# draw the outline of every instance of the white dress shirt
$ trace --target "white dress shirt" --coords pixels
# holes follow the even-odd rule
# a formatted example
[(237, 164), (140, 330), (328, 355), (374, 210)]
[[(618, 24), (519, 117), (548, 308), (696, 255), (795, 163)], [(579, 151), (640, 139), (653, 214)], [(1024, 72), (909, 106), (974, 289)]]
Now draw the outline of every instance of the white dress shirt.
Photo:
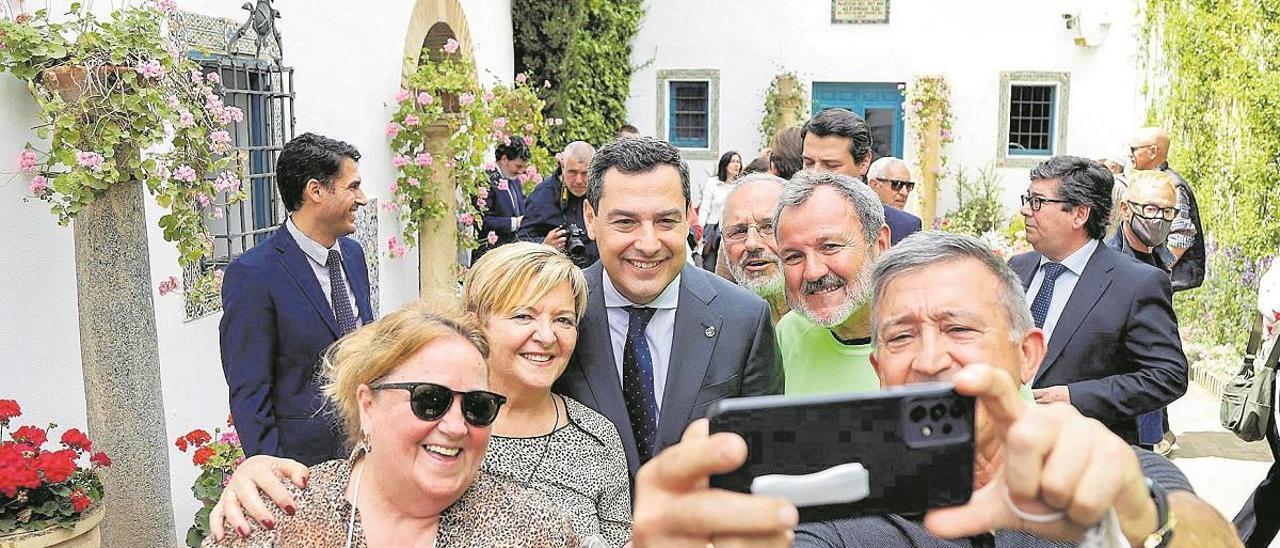
[[(1068, 269), (1058, 276), (1054, 285), (1052, 298), (1047, 312), (1042, 330), (1044, 331), (1046, 342), (1051, 340), (1056, 324), (1089, 260), (1101, 241), (1091, 238), (1086, 244), (1059, 263)], [(1043, 271), (1041, 267), (1046, 263), (1054, 262), (1043, 255), (1026, 293), (1028, 305), (1034, 300), (1043, 281)]]
[[(341, 259), (342, 255), (339, 241), (336, 239), (332, 247), (326, 248), (303, 233), (290, 217), (285, 224), (288, 231), (304, 253), (309, 259), (309, 263), (326, 298), (331, 306), (331, 310), (336, 314), (336, 310), (333, 306), (331, 283), (327, 262), (329, 250), (337, 250)], [(355, 313), (357, 325), (361, 325), (365, 323), (360, 316), (360, 311), (356, 303), (352, 287), (346, 274), (345, 275), (345, 265), (341, 272), (347, 292), (346, 296), (351, 303), (351, 310)]]
[(623, 378), (623, 354), (628, 331), (630, 314), (624, 307), (632, 306), (658, 309), (646, 326), (645, 335), (652, 359), (653, 367), (655, 399), (660, 411), (662, 404), (664, 391), (672, 350), (676, 312), (679, 298), (680, 274), (652, 302), (642, 305), (633, 303), (619, 293), (613, 284), (607, 271), (602, 274), (604, 296), (608, 319), (610, 336), (620, 386)]

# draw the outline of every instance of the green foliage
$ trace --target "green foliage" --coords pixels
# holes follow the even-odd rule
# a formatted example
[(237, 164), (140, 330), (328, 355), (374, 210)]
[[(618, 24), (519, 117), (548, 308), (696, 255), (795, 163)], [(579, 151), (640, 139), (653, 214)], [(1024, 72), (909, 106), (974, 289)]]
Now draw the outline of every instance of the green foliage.
[(1206, 238), (1217, 243), (1210, 253), (1206, 282), (1200, 289), (1179, 293), (1175, 301), (1178, 314), (1197, 336), (1212, 344), (1229, 344), (1243, 348), (1257, 283), (1242, 283), (1246, 272), (1257, 271), (1259, 260), (1275, 255), (1280, 244), (1280, 220), (1275, 185), (1280, 176), (1280, 54), (1280, 6), (1271, 0), (1145, 0), (1143, 7), (1146, 80), (1144, 87), (1153, 99), (1147, 121), (1166, 128), (1172, 139), (1170, 162), (1195, 188)]
[(114, 184), (142, 181), (166, 211), (159, 221), (165, 239), (177, 245), (180, 264), (194, 264), (213, 249), (203, 216), (221, 214), (221, 207), (245, 198), (233, 169), (236, 158), (227, 154), (230, 137), (221, 127), (244, 116), (239, 109), (224, 106), (215, 91), (217, 80), (205, 80), (194, 62), (173, 52), (178, 50), (160, 24), (168, 18), (158, 5), (117, 9), (104, 21), (74, 2), (64, 22), (50, 21), (45, 9), (0, 20), (0, 72), (8, 72), (25, 81), (40, 109), (41, 124), (36, 132), (40, 139), (49, 139), (49, 149), (41, 155), (31, 144), (23, 151), (22, 170), (31, 174), (30, 197), (47, 201), (61, 224), (66, 224)]
[(945, 146), (954, 141), (951, 130), (953, 121), (950, 100), (951, 89), (945, 77), (938, 75), (916, 76), (909, 86), (898, 85), (904, 92), (904, 119), (917, 146), (916, 156), (918, 164), (917, 169), (924, 170), (926, 137), (925, 132), (929, 130), (931, 123), (937, 121), (939, 136), (939, 157), (935, 172), (940, 178), (947, 164)]
[(626, 100), (630, 93), (631, 61), (631, 41), (638, 29), (643, 13), (642, 0), (520, 0), (512, 3), (515, 44), (516, 70), (550, 82), (554, 87), (546, 98), (545, 117), (564, 119), (564, 124), (554, 128), (546, 144), (551, 150), (559, 150), (570, 141), (583, 140), (598, 145), (612, 140), (620, 127), (626, 123)]
[[(810, 101), (807, 93), (799, 84), (799, 78), (794, 72), (789, 71), (776, 75), (765, 95), (764, 102), (765, 113), (760, 123), (759, 128), (762, 146), (769, 146), (777, 132), (787, 128), (778, 127), (785, 115), (789, 112), (795, 120), (804, 120), (809, 110)], [(791, 82), (790, 90), (798, 95), (798, 101), (791, 101), (781, 95), (782, 82), (787, 80)]]
[(246, 457), (229, 416), (227, 430), (215, 429), (212, 435), (201, 429), (194, 430), (176, 440), (176, 445), (182, 453), (191, 452), (193, 464), (201, 470), (192, 487), (193, 496), (203, 504), (194, 516), (193, 525), (189, 528), (185, 540), (187, 546), (197, 548), (209, 534), (209, 515), (220, 497), (226, 483), (236, 468)]
[(942, 221), (947, 231), (973, 235), (981, 235), (988, 232), (1001, 230), (1005, 223), (1006, 217), (1000, 202), (1001, 185), (994, 164), (988, 164), (974, 173), (962, 167), (956, 171), (955, 188), (958, 206), (946, 215)]

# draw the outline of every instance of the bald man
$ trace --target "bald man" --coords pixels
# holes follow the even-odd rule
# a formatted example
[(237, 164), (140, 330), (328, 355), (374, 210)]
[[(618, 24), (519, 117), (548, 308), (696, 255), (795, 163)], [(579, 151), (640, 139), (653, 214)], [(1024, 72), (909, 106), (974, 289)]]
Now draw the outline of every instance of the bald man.
[(1172, 267), (1172, 287), (1174, 292), (1198, 287), (1203, 283), (1205, 271), (1205, 248), (1198, 207), (1194, 193), (1186, 180), (1169, 166), (1167, 161), (1170, 144), (1170, 139), (1166, 131), (1157, 127), (1144, 127), (1130, 140), (1130, 158), (1135, 168), (1141, 170), (1156, 170), (1169, 174), (1176, 192), (1178, 214), (1173, 222), (1167, 245), (1175, 262)]

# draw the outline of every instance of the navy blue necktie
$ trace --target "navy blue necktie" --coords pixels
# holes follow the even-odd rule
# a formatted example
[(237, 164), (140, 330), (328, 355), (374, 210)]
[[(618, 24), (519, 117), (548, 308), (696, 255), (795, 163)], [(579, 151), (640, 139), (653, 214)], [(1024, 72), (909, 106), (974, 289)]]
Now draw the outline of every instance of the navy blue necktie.
[(339, 336), (343, 336), (355, 330), (358, 325), (347, 292), (347, 288), (343, 278), (341, 258), (338, 250), (330, 250), (328, 254), (326, 264), (329, 273), (331, 289), (330, 296), (333, 309), (339, 328)]
[(630, 307), (625, 307), (629, 314), (628, 332), (623, 352), (623, 394), (639, 455), (641, 465), (652, 457), (656, 449), (656, 434), (658, 411), (654, 387), (653, 361), (645, 335), (645, 330), (657, 309), (652, 308)]
[(1042, 283), (1030, 307), (1036, 328), (1043, 328), (1052, 299), (1056, 279), (1068, 269), (1061, 263), (1049, 262), (1042, 265), (1043, 275)]

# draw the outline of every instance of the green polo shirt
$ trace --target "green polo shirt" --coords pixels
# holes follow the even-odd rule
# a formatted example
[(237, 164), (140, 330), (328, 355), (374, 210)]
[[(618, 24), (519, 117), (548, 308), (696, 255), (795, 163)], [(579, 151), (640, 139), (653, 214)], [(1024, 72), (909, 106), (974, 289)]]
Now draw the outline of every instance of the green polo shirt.
[(777, 338), (782, 355), (786, 381), (785, 395), (809, 395), (874, 391), (879, 389), (880, 385), (878, 377), (870, 362), (873, 344), (847, 345), (837, 340), (829, 329), (816, 325), (797, 311), (790, 311), (780, 320), (776, 328)]

